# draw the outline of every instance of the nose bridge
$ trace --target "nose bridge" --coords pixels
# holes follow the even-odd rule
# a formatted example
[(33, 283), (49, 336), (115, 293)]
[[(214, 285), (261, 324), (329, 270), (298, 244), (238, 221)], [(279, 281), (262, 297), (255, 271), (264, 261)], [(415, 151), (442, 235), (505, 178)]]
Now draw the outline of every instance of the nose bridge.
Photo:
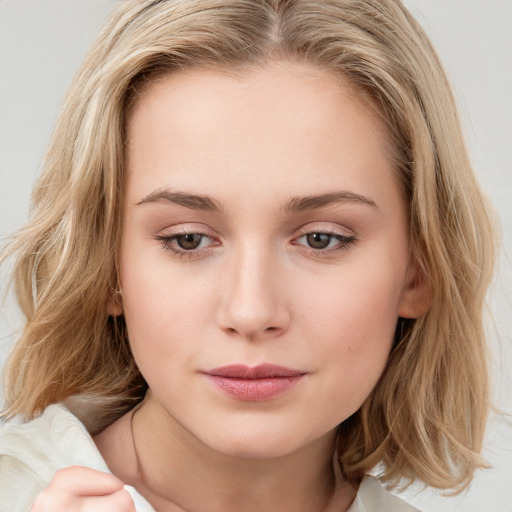
[(231, 263), (224, 276), (221, 304), (219, 314), (219, 325), (224, 329), (232, 333), (237, 333), (245, 338), (253, 340), (274, 336), (286, 330), (289, 320), (289, 314), (282, 287), (280, 263), (274, 255), (271, 247), (247, 243), (233, 253)]

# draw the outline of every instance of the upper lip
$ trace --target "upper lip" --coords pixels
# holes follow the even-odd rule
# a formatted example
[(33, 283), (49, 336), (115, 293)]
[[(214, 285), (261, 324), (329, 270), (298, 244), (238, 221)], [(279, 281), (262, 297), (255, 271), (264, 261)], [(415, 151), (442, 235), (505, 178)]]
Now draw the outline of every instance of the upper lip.
[(295, 377), (294, 376), (304, 375), (306, 372), (273, 364), (265, 363), (259, 365), (250, 367), (250, 366), (239, 364), (228, 365), (211, 369), (204, 372), (206, 374), (212, 376), (217, 376), (227, 378), (250, 379)]

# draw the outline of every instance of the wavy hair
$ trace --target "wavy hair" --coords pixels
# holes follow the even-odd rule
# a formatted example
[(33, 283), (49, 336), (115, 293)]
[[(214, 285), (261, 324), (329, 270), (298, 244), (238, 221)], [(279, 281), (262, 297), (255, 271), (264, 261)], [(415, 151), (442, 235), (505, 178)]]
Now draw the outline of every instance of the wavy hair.
[(143, 396), (146, 387), (131, 354), (123, 319), (108, 317), (106, 303), (118, 288), (117, 255), (121, 232), (124, 183), (124, 124), (127, 109), (155, 73), (172, 73), (195, 65), (240, 69), (281, 59), (313, 64), (342, 75), (354, 89), (371, 98), (393, 141), (393, 157), (408, 204), (410, 247), (432, 289), (432, 304), (427, 313), (415, 320), (398, 322), (396, 339), (384, 375), (358, 412), (340, 425), (339, 461), (346, 478), (357, 478), (380, 461), (384, 462), (383, 479), (394, 485), (419, 479), (434, 487), (461, 490), (469, 483), (476, 468), (484, 465), (480, 452), (489, 406), (486, 345), (482, 317), (485, 295), (493, 270), (495, 249), (492, 218), (470, 167), (452, 92), (436, 54), (420, 26), (398, 0), (125, 0), (116, 7), (71, 86), (46, 155), (41, 176), (35, 187), (29, 223), (13, 237), (2, 258), (15, 258), (14, 280), (18, 301), (26, 317), (26, 326), (9, 359), (6, 387), (6, 417), (18, 414), (31, 419), (50, 404), (84, 392), (105, 406), (109, 422)]

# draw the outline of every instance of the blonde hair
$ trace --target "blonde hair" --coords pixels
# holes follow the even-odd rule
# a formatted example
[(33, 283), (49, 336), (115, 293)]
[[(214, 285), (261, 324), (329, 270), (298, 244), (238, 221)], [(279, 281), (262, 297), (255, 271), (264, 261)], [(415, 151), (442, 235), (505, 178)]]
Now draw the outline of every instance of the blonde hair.
[(48, 405), (84, 392), (108, 405), (111, 420), (143, 396), (145, 385), (130, 352), (124, 322), (107, 316), (106, 303), (117, 289), (117, 253), (121, 230), (123, 193), (124, 120), (129, 103), (136, 100), (139, 89), (154, 73), (171, 72), (187, 67), (210, 65), (232, 69), (264, 64), (277, 59), (306, 62), (338, 73), (375, 102), (394, 142), (393, 156), (409, 206), (410, 247), (432, 289), (432, 304), (428, 312), (416, 320), (398, 322), (395, 344), (379, 383), (357, 413), (340, 425), (340, 465), (347, 478), (357, 478), (380, 461), (384, 462), (383, 478), (393, 484), (418, 478), (431, 486), (460, 490), (468, 484), (476, 468), (484, 464), (479, 455), (489, 406), (486, 345), (482, 325), (483, 303), (494, 265), (494, 237), (487, 207), (470, 168), (454, 100), (438, 58), (420, 26), (397, 0), (125, 0), (116, 8), (90, 52), (67, 97), (48, 150), (42, 174), (33, 192), (33, 208), (28, 225), (15, 236), (3, 257), (16, 255), (14, 277), (18, 300), (28, 322), (10, 358), (6, 386), (7, 416), (19, 413), (30, 419)]

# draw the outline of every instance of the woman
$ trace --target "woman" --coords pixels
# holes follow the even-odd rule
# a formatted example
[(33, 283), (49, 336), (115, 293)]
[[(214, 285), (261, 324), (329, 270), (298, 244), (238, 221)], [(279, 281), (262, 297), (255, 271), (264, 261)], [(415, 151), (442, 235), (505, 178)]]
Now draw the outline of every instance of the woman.
[[(139, 1), (122, 3), (113, 14), (73, 86), (53, 138), (43, 176), (35, 189), (33, 217), (8, 251), (17, 254), (17, 292), (27, 317), (27, 326), (10, 360), (7, 415), (20, 414), (33, 421), (2, 429), (2, 474), (8, 474), (2, 498), (14, 510), (37, 510), (133, 509), (132, 495), (139, 510), (362, 510), (376, 501), (383, 510), (402, 506), (366, 474), (381, 461), (380, 478), (393, 485), (417, 479), (436, 487), (462, 490), (483, 463), (479, 455), (488, 406), (485, 348), (481, 318), (482, 302), (492, 271), (493, 239), (486, 208), (469, 167), (452, 96), (435, 55), (419, 26), (398, 2)], [(93, 443), (76, 418), (87, 426)], [(25, 492), (21, 505), (17, 488)]]

